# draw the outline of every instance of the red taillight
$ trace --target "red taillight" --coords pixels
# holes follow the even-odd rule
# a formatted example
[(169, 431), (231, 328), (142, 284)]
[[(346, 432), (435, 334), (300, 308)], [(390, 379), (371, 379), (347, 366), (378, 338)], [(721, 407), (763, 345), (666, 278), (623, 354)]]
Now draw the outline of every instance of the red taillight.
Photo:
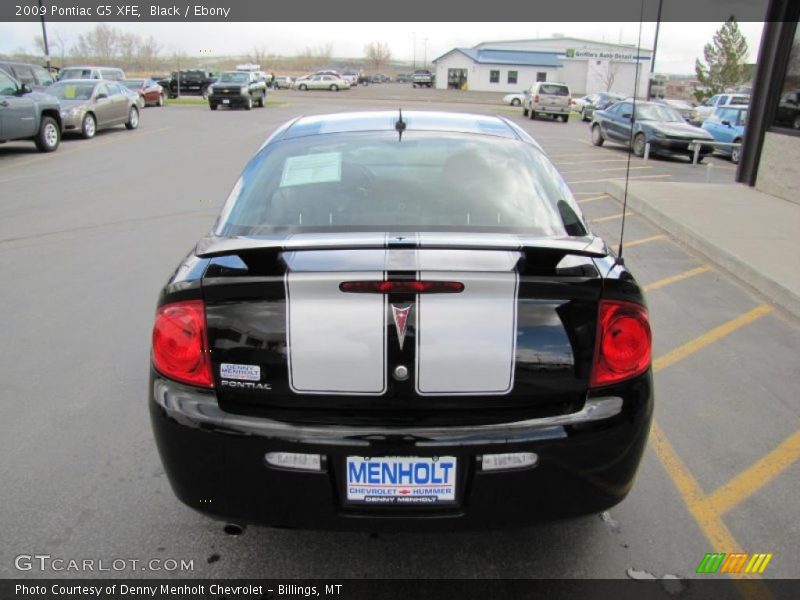
[(539, 103), (539, 96), (538, 94), (534, 96), (534, 98), (533, 102), (535, 103)]
[(157, 309), (152, 338), (152, 359), (155, 369), (167, 377), (189, 384), (205, 387), (214, 387), (207, 342), (204, 304), (199, 300), (170, 303)]
[(464, 288), (463, 283), (452, 281), (429, 281), (407, 280), (385, 280), (383, 281), (348, 281), (340, 283), (339, 289), (343, 292), (354, 293), (376, 293), (380, 294), (401, 293), (421, 294), (430, 293), (460, 293)]
[(597, 387), (611, 384), (639, 375), (649, 368), (651, 360), (651, 334), (647, 312), (643, 306), (630, 302), (611, 300), (601, 300), (599, 304), (597, 337), (590, 386)]

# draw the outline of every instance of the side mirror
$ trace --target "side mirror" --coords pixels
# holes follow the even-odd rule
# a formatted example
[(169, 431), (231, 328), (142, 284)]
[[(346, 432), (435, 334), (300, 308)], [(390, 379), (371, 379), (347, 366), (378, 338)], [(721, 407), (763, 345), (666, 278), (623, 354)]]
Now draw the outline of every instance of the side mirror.
[(23, 83), (20, 88), (19, 91), (21, 95), (32, 93), (33, 90), (27, 85), (28, 84)]
[(622, 113), (622, 118), (627, 120), (632, 121), (632, 114), (630, 113), (624, 113), (623, 115)]
[(731, 127), (731, 122), (728, 120), (723, 120), (722, 119), (721, 124), (728, 127)]
[(98, 93), (95, 99), (98, 101), (109, 98), (108, 97), (107, 94), (103, 93)]

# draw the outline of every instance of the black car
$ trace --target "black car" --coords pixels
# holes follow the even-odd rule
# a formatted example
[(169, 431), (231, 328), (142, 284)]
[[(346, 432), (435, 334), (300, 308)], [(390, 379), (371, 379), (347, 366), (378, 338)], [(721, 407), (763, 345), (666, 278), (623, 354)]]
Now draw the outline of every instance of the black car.
[(190, 69), (186, 70), (173, 71), (168, 78), (158, 79), (154, 78), (158, 84), (162, 86), (168, 93), (170, 99), (176, 98), (180, 95), (200, 95), (205, 98), (208, 96), (208, 90), (210, 85), (214, 83), (217, 79), (211, 72), (197, 69)]
[(653, 409), (650, 327), (641, 287), (603, 241), (592, 233), (570, 191), (537, 143), (512, 121), (499, 117), (430, 112), (373, 112), (301, 117), (281, 126), (247, 164), (213, 230), (183, 259), (160, 293), (152, 338), (149, 405), (157, 446), (172, 488), (180, 500), (203, 513), (239, 524), (256, 523), (293, 528), (377, 530), (491, 528), (601, 511), (621, 501), (629, 493), (647, 440)]
[(217, 82), (209, 86), (207, 98), (211, 110), (217, 110), (218, 106), (230, 107), (241, 107), (249, 110), (256, 106), (264, 108), (267, 94), (266, 83), (257, 76), (256, 72), (238, 71), (226, 71), (221, 74)]
[(634, 116), (634, 102), (627, 100), (612, 105), (604, 110), (595, 110), (591, 125), (591, 140), (594, 145), (601, 146), (606, 140), (632, 146), (633, 152), (638, 156), (643, 157), (648, 143), (650, 147), (650, 153), (671, 156), (693, 156), (695, 142), (700, 144), (698, 162), (713, 152), (714, 146), (702, 143), (705, 141), (714, 142), (713, 136), (703, 129), (687, 123), (676, 110), (666, 105), (653, 102), (636, 102)]
[(800, 91), (794, 90), (781, 94), (775, 116), (774, 123), (779, 126), (788, 127), (796, 130), (800, 130)]

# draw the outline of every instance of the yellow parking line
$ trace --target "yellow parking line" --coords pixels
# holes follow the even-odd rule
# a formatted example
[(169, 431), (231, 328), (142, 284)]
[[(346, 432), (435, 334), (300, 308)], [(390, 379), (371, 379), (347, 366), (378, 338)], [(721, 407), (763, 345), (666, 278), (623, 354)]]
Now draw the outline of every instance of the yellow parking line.
[[(578, 173), (587, 172), (596, 172), (596, 169), (577, 169), (579, 170), (564, 171), (560, 171), (561, 175)], [(600, 169), (600, 172), (623, 171), (627, 170), (627, 167), (616, 167), (612, 168)], [(651, 166), (633, 166), (629, 168), (631, 171), (636, 170), (643, 170), (655, 168)]]
[(576, 201), (580, 204), (587, 203), (593, 201), (595, 201), (601, 199), (612, 198), (607, 194), (603, 194), (595, 196), (588, 198), (583, 198)]
[(661, 240), (667, 238), (667, 236), (663, 234), (659, 234), (645, 238), (630, 241), (624, 243), (624, 247), (627, 248), (633, 247), (655, 241)]
[(800, 458), (800, 429), (773, 450), (761, 458), (747, 469), (706, 497), (703, 501), (722, 515), (751, 496), (794, 463)]
[(657, 372), (676, 363), (747, 324), (772, 311), (772, 307), (765, 305), (761, 305), (742, 315), (684, 344), (653, 361), (653, 370)]
[[(565, 182), (571, 185), (575, 184), (592, 183), (608, 182), (613, 181), (625, 180), (625, 177), (615, 177), (611, 178), (607, 178), (588, 180), (567, 181)], [(634, 176), (627, 178), (630, 180), (641, 179), (668, 178), (673, 176), (670, 174), (659, 174), (657, 175), (648, 175)]]
[[(681, 496), (688, 510), (715, 551), (728, 553), (741, 552), (741, 546), (721, 519), (721, 513), (713, 503), (709, 502), (700, 485), (675, 450), (658, 424), (654, 422), (651, 429), (650, 444), (660, 462), (669, 475)], [(657, 372), (683, 359), (711, 343), (751, 322), (772, 310), (769, 306), (760, 306), (741, 316), (683, 345), (653, 361), (653, 371)], [(761, 600), (772, 598), (768, 588), (754, 582), (743, 582), (739, 589), (746, 599)], [(759, 575), (754, 573), (742, 573), (734, 575), (737, 579), (759, 579)]]
[[(627, 162), (627, 158), (622, 158), (618, 159), (600, 159), (596, 160), (574, 161), (558, 161), (560, 165), (571, 164), (592, 164), (596, 163), (617, 162)], [(552, 156), (549, 158), (553, 158)]]
[(658, 424), (654, 422), (651, 429), (650, 443), (660, 461), (670, 476), (692, 515), (698, 523), (715, 550), (728, 553), (741, 551), (740, 546), (733, 537), (731, 533), (712, 508), (702, 502), (705, 496), (698, 482), (673, 447)]
[(682, 273), (665, 278), (644, 286), (643, 290), (646, 292), (652, 291), (686, 279), (709, 271), (711, 269), (706, 266), (701, 266)]
[[(591, 223), (595, 223), (607, 221), (622, 218), (624, 213), (620, 213), (616, 214), (597, 218), (588, 220)], [(626, 211), (624, 214), (626, 217), (630, 216), (634, 216), (634, 213), (630, 211)]]

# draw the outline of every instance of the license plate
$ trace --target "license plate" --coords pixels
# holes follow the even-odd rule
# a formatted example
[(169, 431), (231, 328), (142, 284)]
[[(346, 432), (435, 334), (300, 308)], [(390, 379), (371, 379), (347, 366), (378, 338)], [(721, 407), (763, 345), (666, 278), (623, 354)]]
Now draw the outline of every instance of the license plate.
[(457, 458), (452, 456), (432, 457), (357, 457), (353, 456), (346, 459), (346, 500), (351, 503), (378, 505), (421, 505), (454, 504), (456, 499)]
[(230, 100), (228, 99), (223, 99), (222, 102), (224, 104), (230, 104)]

